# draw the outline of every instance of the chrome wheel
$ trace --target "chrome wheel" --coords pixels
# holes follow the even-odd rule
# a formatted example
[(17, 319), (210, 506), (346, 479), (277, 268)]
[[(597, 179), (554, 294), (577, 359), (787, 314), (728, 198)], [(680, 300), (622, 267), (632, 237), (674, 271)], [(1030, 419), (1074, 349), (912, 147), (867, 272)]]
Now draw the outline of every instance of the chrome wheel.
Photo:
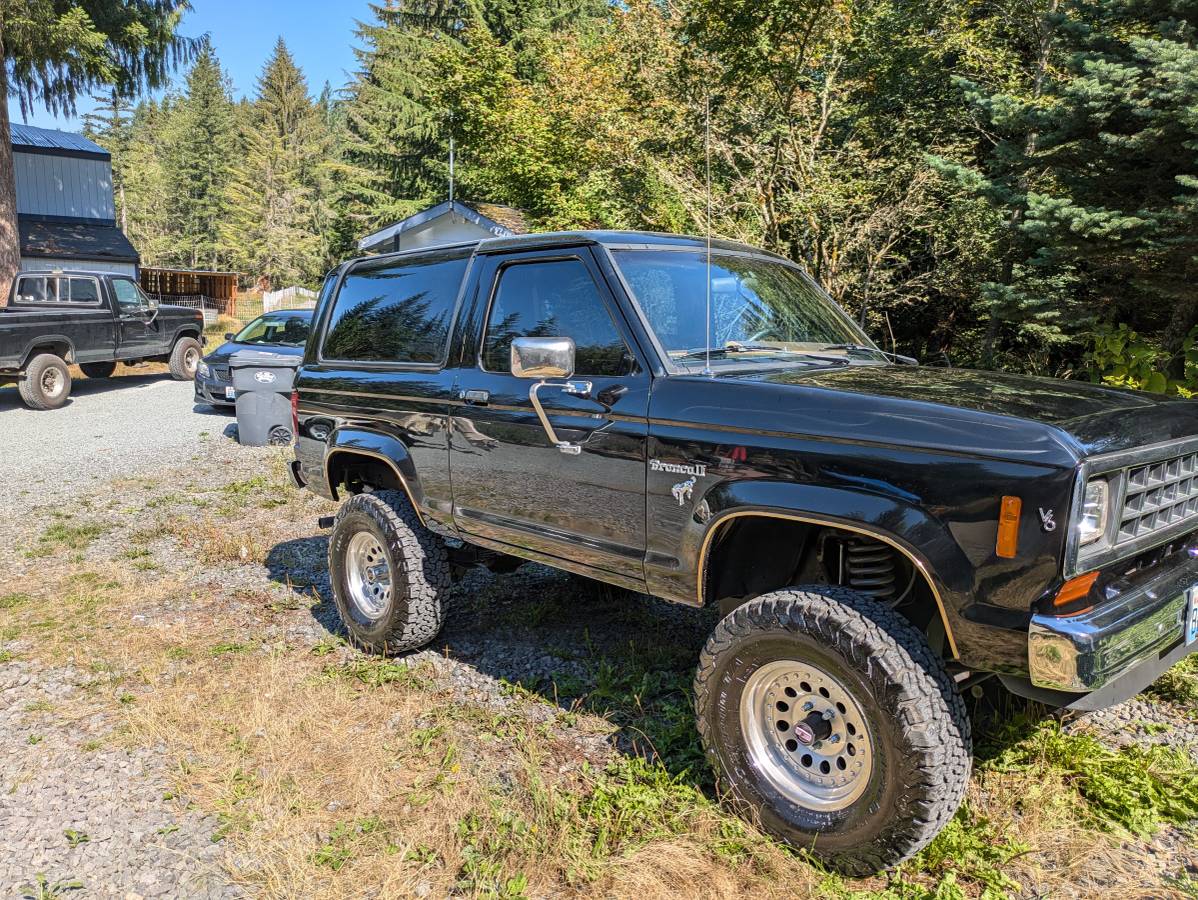
[(352, 537), (346, 551), (346, 573), (350, 598), (357, 610), (367, 619), (373, 621), (381, 617), (389, 605), (392, 588), (390, 570), (386, 554), (380, 542), (370, 531), (360, 531)]
[(745, 685), (740, 707), (741, 726), (752, 765), (777, 791), (796, 804), (812, 810), (831, 811), (843, 809), (859, 798), (868, 784), (873, 770), (873, 747), (866, 720), (857, 702), (839, 681), (813, 664), (787, 660), (767, 663), (752, 673)]
[(54, 399), (61, 395), (65, 385), (65, 382), (61, 371), (55, 367), (48, 367), (41, 376), (40, 381), (40, 386), (44, 395), (49, 399)]

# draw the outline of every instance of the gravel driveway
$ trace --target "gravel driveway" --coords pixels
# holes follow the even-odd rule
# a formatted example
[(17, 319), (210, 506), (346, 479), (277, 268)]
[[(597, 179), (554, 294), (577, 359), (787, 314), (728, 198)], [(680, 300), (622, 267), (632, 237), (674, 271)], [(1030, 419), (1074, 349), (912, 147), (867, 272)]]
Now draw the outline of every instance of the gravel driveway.
[(58, 410), (32, 411), (24, 407), (14, 387), (0, 389), (0, 486), (0, 516), (12, 514), (34, 502), (52, 502), (118, 477), (133, 477), (187, 461), (195, 452), (201, 435), (218, 436), (236, 421), (231, 413), (193, 405), (193, 383), (173, 381), (167, 374), (125, 374), (107, 380), (76, 378), (68, 405)]

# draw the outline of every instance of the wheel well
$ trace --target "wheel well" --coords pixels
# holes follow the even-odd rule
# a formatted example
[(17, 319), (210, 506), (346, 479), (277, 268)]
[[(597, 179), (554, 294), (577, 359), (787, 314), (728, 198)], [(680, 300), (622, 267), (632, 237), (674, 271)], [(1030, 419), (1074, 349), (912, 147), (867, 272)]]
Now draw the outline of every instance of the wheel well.
[(922, 568), (901, 549), (867, 534), (827, 524), (759, 515), (738, 516), (716, 527), (720, 530), (710, 539), (701, 583), (703, 602), (719, 602), (723, 614), (762, 594), (800, 584), (835, 584), (850, 587), (892, 608), (927, 635), (932, 648), (951, 657), (951, 646), (935, 589)]
[(39, 344), (31, 348), (24, 359), (23, 366), (27, 366), (34, 357), (43, 353), (49, 353), (57, 356), (69, 363), (73, 362), (73, 350), (70, 344), (64, 341), (52, 341)]
[(370, 490), (400, 490), (413, 503), (413, 499), (407, 485), (393, 464), (381, 458), (354, 451), (332, 450), (327, 461), (328, 488), (336, 494), (341, 490), (351, 494), (358, 494)]

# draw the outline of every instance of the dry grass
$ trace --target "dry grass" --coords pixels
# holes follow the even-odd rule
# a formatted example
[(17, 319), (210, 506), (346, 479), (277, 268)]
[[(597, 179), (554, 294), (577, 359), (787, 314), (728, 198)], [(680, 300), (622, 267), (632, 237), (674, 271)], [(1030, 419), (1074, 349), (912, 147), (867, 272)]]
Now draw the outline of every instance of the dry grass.
[[(14, 642), (20, 656), (90, 672), (91, 684), (77, 704), (103, 709), (122, 724), (117, 740), (164, 747), (182, 798), (219, 817), (228, 870), (247, 889), (267, 897), (554, 896), (587, 897), (938, 897), (1068, 896), (1145, 897), (1184, 896), (1167, 866), (1148, 863), (1144, 844), (1122, 832), (1096, 827), (1075, 784), (1048, 760), (1034, 759), (1023, 772), (981, 763), (962, 813), (929, 850), (894, 876), (850, 882), (828, 875), (721, 810), (692, 780), (614, 751), (604, 760), (581, 760), (572, 737), (613, 731), (611, 718), (580, 709), (565, 715), (534, 693), (514, 689), (502, 707), (449, 681), (436, 658), (413, 664), (364, 658), (332, 640), (288, 646), (276, 625), (308, 614), (301, 597), (289, 605), (268, 591), (221, 586), (230, 563), (261, 562), (271, 546), (309, 531), (314, 508), (304, 499), (275, 510), (266, 504), (279, 488), (280, 471), (268, 475), (227, 485), (172, 482), (178, 498), (151, 481), (125, 487), (141, 511), (116, 534), (125, 550), (110, 560), (58, 543), (38, 562), (37, 575), (9, 578), (0, 597), (0, 642)], [(197, 590), (194, 572), (146, 571), (147, 548), (166, 535), (187, 554), (212, 587)], [(236, 530), (226, 525), (231, 507), (240, 521)], [(55, 715), (83, 714), (63, 707)]]

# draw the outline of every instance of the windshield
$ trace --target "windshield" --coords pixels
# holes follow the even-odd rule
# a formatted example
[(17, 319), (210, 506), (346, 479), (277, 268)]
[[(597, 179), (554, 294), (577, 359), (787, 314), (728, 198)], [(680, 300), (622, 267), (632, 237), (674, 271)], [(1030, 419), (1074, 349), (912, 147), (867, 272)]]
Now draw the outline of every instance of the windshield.
[(310, 326), (309, 318), (305, 316), (268, 314), (253, 320), (234, 337), (235, 342), (263, 345), (271, 345), (299, 347), (304, 345), (308, 337)]
[(880, 362), (886, 358), (828, 296), (796, 267), (758, 256), (713, 252), (711, 262), (711, 315), (710, 342), (706, 325), (706, 253), (692, 250), (616, 250), (611, 253), (663, 349), (675, 364), (685, 366), (704, 363), (710, 346), (712, 365), (768, 360), (804, 361), (841, 365), (859, 361)]

